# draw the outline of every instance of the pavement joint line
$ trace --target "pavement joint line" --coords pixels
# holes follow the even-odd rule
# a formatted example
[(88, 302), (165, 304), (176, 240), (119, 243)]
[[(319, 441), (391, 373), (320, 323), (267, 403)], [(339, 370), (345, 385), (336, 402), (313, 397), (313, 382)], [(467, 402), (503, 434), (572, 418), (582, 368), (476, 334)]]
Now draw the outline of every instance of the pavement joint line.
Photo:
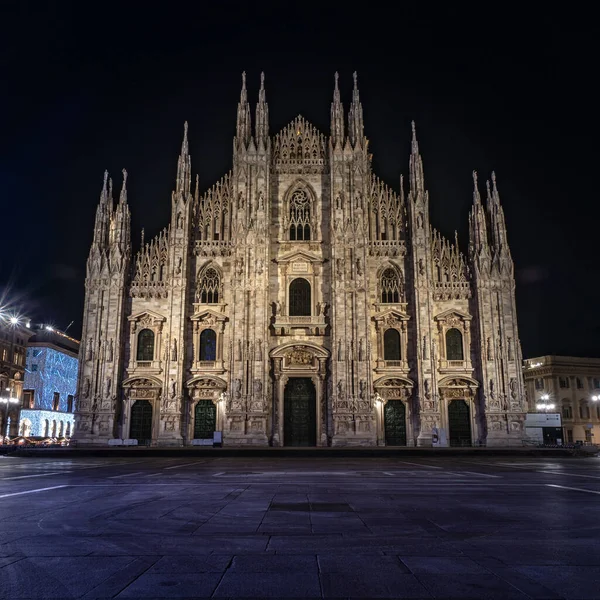
[(226, 473), (224, 472), (219, 472), (214, 474), (213, 473), (213, 477), (217, 477), (222, 475)]
[(135, 472), (133, 473), (129, 473), (113, 476), (107, 477), (110, 478), (119, 478), (137, 475), (144, 474), (144, 472)]
[(383, 472), (384, 475), (391, 476), (393, 477), (394, 475), (393, 473), (389, 472)]
[(203, 461), (196, 461), (192, 462), (183, 464), (166, 467), (163, 468), (163, 470), (167, 470), (181, 468), (192, 465), (196, 465), (201, 463)]
[(571, 487), (558, 485), (556, 484), (546, 484), (545, 483), (546, 487), (551, 487), (569, 490), (577, 491), (595, 494), (600, 496), (600, 491), (587, 490), (587, 489)]
[(46, 491), (56, 489), (65, 488), (70, 486), (65, 484), (65, 485), (54, 486), (50, 487), (36, 489), (0, 495), (0, 499), (15, 496)]
[(406, 461), (395, 461), (403, 464), (407, 464), (434, 469), (442, 469), (443, 471), (443, 467), (435, 466), (422, 463), (417, 463)]
[(538, 470), (539, 473), (554, 474), (563, 476), (578, 477), (587, 478), (600, 479), (600, 477), (599, 476), (587, 475), (579, 474), (565, 473), (556, 471)]
[(476, 475), (484, 477), (493, 478), (502, 478), (502, 476), (498, 475), (487, 474), (483, 473), (467, 471), (461, 471), (461, 473), (465, 473), (473, 475)]
[(2, 478), (2, 480), (14, 480), (19, 479), (39, 477), (55, 475), (60, 475), (70, 473), (73, 471), (62, 471), (60, 472), (54, 472), (38, 474), (27, 475), (8, 477)]

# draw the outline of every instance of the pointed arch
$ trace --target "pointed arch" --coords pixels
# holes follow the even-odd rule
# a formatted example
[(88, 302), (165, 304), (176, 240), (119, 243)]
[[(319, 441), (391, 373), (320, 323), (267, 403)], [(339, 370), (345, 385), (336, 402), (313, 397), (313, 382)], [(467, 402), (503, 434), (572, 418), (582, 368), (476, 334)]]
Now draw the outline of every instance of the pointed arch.
[(402, 302), (404, 298), (404, 282), (402, 273), (393, 263), (389, 262), (381, 266), (378, 272), (378, 300), (383, 304), (397, 304)]
[(222, 301), (222, 289), (223, 277), (221, 268), (215, 262), (211, 261), (203, 266), (198, 273), (197, 281), (196, 302), (203, 304), (217, 304)]
[(290, 241), (309, 241), (315, 237), (315, 233), (313, 230), (313, 217), (315, 213), (315, 203), (316, 195), (312, 187), (305, 180), (299, 179), (288, 188), (285, 197), (285, 215), (284, 222), (287, 232), (287, 236)]

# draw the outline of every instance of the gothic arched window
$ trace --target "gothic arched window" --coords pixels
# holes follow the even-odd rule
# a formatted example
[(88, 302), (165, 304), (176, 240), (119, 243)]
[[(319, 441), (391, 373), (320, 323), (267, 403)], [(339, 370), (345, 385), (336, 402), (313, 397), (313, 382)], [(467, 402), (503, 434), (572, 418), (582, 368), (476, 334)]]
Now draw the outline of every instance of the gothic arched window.
[(455, 328), (451, 328), (446, 333), (446, 360), (464, 360), (463, 345), (463, 337), (461, 332)]
[(220, 276), (216, 269), (209, 267), (202, 274), (199, 285), (199, 292), (198, 294), (200, 303), (205, 304), (219, 303)]
[(292, 241), (307, 241), (311, 239), (310, 222), (310, 200), (306, 192), (302, 188), (293, 192), (290, 201), (290, 228), (289, 239)]
[(204, 329), (200, 335), (200, 344), (199, 361), (216, 361), (216, 334), (214, 330), (210, 329)]
[(138, 334), (137, 353), (137, 361), (152, 361), (154, 358), (154, 342), (155, 336), (153, 331), (149, 329), (144, 329)]
[(301, 278), (297, 278), (292, 281), (289, 288), (289, 316), (310, 316), (312, 312), (311, 307), (311, 287), (309, 282), (305, 279)]
[(398, 275), (395, 270), (391, 268), (386, 268), (381, 276), (380, 284), (381, 290), (381, 303), (400, 303), (400, 283)]
[(384, 337), (384, 360), (401, 360), (400, 335), (399, 331), (393, 328), (385, 330)]

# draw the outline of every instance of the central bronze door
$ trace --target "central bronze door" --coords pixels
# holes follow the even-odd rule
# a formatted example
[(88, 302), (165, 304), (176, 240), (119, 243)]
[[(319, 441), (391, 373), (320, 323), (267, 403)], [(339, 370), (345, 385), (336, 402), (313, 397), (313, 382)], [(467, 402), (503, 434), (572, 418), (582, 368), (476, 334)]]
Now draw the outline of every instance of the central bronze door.
[(284, 392), (284, 446), (316, 446), (316, 392), (314, 384), (310, 378), (290, 378)]
[(400, 400), (388, 400), (385, 406), (384, 411), (385, 441), (387, 446), (406, 446), (406, 411), (404, 402)]
[(216, 427), (216, 405), (210, 400), (199, 400), (195, 408), (194, 431), (194, 439), (206, 439), (213, 438)]
[(470, 414), (469, 407), (464, 400), (452, 400), (448, 407), (449, 437), (449, 442), (450, 446), (471, 446), (471, 437)]
[(131, 409), (131, 415), (130, 438), (138, 440), (138, 445), (144, 445), (150, 443), (152, 436), (152, 406), (148, 400), (137, 400), (133, 405)]

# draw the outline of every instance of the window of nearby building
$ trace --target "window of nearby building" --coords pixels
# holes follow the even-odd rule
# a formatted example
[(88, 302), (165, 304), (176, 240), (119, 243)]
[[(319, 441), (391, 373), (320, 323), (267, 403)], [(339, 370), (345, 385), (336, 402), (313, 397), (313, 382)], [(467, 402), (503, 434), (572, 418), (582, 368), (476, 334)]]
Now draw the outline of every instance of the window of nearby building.
[(384, 360), (401, 360), (400, 337), (399, 331), (393, 328), (385, 330), (384, 337)]
[(53, 397), (53, 410), (55, 410), (55, 411), (59, 410), (60, 400), (60, 393), (58, 392), (54, 392)]
[(38, 365), (36, 364), (32, 364), (31, 366), (31, 370), (32, 372), (36, 372), (38, 369)]
[(33, 409), (34, 407), (34, 390), (24, 390), (23, 393), (23, 408), (28, 409)]
[(32, 354), (34, 358), (37, 357), (42, 353), (42, 349), (38, 348), (34, 348)]
[(538, 390), (543, 390), (544, 388), (544, 382), (543, 378), (536, 378), (535, 381), (535, 389)]
[(296, 278), (291, 283), (289, 289), (289, 316), (310, 316), (312, 311), (311, 308), (311, 287), (309, 282), (303, 278)]
[(155, 336), (153, 331), (149, 329), (144, 329), (138, 334), (137, 355), (137, 361), (152, 361), (154, 358), (154, 340)]
[(562, 414), (563, 418), (567, 419), (571, 419), (572, 417), (572, 410), (571, 406), (565, 405), (563, 405), (562, 412)]
[(593, 378), (593, 385), (594, 389), (600, 389), (600, 378)]
[(67, 412), (73, 412), (73, 395), (69, 394), (67, 397)]
[(464, 360), (463, 345), (463, 339), (462, 334), (457, 328), (451, 328), (446, 333), (446, 356), (447, 360)]
[(577, 389), (583, 389), (584, 387), (583, 381), (581, 378), (577, 377), (576, 380)]
[(200, 335), (200, 349), (199, 360), (204, 361), (216, 361), (216, 334), (214, 330), (210, 329), (204, 329)]
[(584, 419), (588, 419), (590, 418), (590, 414), (589, 407), (586, 402), (582, 402), (580, 405), (580, 418)]
[(391, 268), (387, 268), (383, 272), (380, 279), (381, 301), (383, 303), (399, 303), (400, 299), (400, 283), (398, 275), (395, 270)]
[(571, 429), (569, 429), (566, 431), (567, 435), (567, 443), (573, 443), (573, 430)]
[(67, 422), (66, 428), (65, 437), (70, 437), (71, 435), (71, 423), (69, 422)]
[(568, 377), (559, 377), (559, 387), (565, 389), (570, 387)]

